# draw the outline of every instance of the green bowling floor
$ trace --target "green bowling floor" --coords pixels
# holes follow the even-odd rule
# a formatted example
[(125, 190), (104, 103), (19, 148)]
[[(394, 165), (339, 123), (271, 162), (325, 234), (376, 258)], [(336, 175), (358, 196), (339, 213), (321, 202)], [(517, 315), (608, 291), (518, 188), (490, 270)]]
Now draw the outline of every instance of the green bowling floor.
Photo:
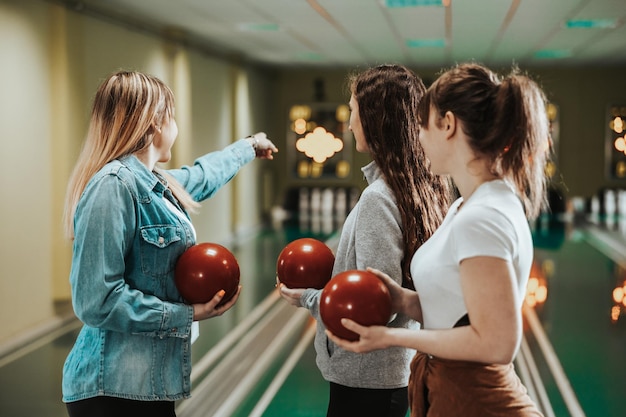
[[(325, 417), (326, 409), (328, 402), (328, 386), (321, 376), (315, 364), (315, 351), (312, 343), (306, 350), (297, 364), (262, 415), (268, 417), (288, 416), (293, 417)], [(250, 400), (244, 403), (237, 412), (236, 416), (248, 416), (265, 389), (270, 382), (272, 374), (268, 373), (267, 378), (258, 385), (258, 389), (250, 396)]]
[[(626, 278), (625, 264), (619, 253), (626, 258), (626, 245), (623, 234), (618, 231), (595, 227), (577, 229), (557, 225), (547, 232), (556, 244), (536, 248), (536, 259), (547, 267), (548, 297), (545, 304), (536, 308), (537, 314), (583, 410), (588, 417), (625, 416), (624, 401), (626, 397), (626, 305), (621, 305), (621, 315), (616, 321), (611, 318), (611, 311), (616, 305), (611, 296), (615, 287), (624, 285)], [(544, 363), (543, 375), (557, 417), (570, 415), (558, 392), (554, 381), (546, 371)], [(600, 240), (598, 236), (609, 238)]]

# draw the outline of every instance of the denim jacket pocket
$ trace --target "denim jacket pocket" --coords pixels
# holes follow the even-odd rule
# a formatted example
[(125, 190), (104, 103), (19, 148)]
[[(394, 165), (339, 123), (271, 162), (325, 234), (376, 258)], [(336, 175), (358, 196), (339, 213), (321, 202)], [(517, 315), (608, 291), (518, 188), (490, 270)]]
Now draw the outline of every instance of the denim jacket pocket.
[[(182, 229), (174, 225), (153, 225), (141, 227), (141, 233), (142, 241), (140, 245), (142, 272), (147, 275), (160, 278), (167, 276), (170, 272), (174, 270), (176, 262), (179, 256), (185, 249), (183, 240), (181, 236), (183, 232)], [(177, 249), (174, 245), (181, 246)]]

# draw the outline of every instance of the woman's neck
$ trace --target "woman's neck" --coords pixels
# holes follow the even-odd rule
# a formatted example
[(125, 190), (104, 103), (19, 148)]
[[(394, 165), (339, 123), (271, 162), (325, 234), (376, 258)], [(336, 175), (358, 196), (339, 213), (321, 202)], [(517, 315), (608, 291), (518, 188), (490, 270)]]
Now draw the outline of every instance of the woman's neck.
[(453, 154), (450, 160), (449, 173), (455, 184), (463, 200), (467, 201), (471, 196), (483, 183), (498, 179), (498, 176), (493, 173), (490, 159), (473, 151), (468, 142), (468, 137), (455, 137)]
[(484, 169), (474, 173), (470, 173), (468, 169), (457, 175), (452, 174), (452, 178), (458, 190), (464, 201), (467, 201), (481, 185), (487, 182), (499, 179), (499, 177), (485, 169)]
[(157, 159), (150, 150), (152, 148), (146, 148), (146, 149), (135, 153), (136, 158), (141, 162), (151, 171), (153, 171), (157, 161)]

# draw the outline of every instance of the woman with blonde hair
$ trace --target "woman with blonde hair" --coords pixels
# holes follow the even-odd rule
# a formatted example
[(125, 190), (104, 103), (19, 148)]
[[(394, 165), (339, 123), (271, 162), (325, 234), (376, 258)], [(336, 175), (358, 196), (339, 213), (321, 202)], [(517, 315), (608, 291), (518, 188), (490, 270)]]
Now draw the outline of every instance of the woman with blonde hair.
[(233, 143), (222, 150), (199, 157), (193, 165), (171, 170), (158, 169), (157, 164), (169, 161), (178, 130), (174, 116), (174, 97), (172, 91), (158, 78), (135, 71), (119, 71), (108, 77), (100, 86), (95, 96), (87, 138), (68, 185), (65, 216), (65, 230), (74, 243), (70, 279), (74, 312), (84, 324), (63, 368), (63, 399), (71, 416), (149, 415), (154, 416), (174, 416), (175, 401), (190, 396), (191, 344), (193, 322), (221, 315), (236, 303), (241, 287), (231, 300), (219, 307), (224, 291), (205, 304), (185, 304), (174, 283), (174, 267), (179, 256), (197, 241), (188, 213), (230, 180), (241, 167), (256, 157), (270, 159), (277, 149), (263, 132)]

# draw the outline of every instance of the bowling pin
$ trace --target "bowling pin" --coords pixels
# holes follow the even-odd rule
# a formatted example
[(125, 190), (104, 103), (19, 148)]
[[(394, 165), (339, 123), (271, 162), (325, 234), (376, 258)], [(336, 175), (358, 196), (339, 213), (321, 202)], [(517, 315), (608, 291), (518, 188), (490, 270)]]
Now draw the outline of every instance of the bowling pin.
[(340, 187), (336, 190), (335, 195), (335, 204), (334, 209), (335, 221), (337, 229), (341, 228), (345, 220), (346, 214), (347, 199), (346, 194), (346, 189)]
[(299, 204), (298, 206), (300, 215), (304, 215), (308, 216), (308, 215), (310, 208), (310, 196), (309, 189), (306, 187), (301, 187), (299, 190)]
[(323, 216), (327, 216), (332, 218), (334, 199), (334, 191), (330, 188), (325, 188), (322, 193), (321, 202), (321, 212)]
[(311, 190), (310, 207), (311, 217), (315, 213), (319, 214), (321, 212), (322, 194), (320, 188), (316, 187)]

